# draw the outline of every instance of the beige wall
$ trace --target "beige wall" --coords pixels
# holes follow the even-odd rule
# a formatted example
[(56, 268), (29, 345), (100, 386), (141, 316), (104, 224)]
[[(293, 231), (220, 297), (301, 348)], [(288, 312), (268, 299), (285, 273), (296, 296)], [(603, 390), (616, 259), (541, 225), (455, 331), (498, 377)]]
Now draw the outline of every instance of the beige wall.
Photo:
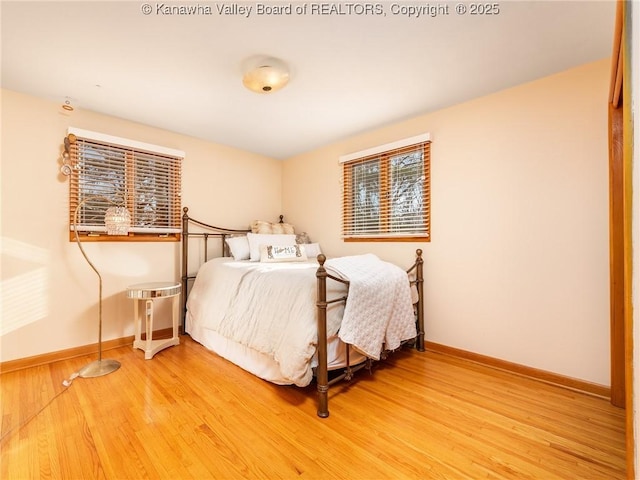
[[(342, 141), (285, 161), (283, 175), (283, 207), (289, 221), (310, 234), (329, 256), (371, 252), (400, 265), (410, 265), (416, 246), (424, 249), (426, 277), (426, 340), (609, 386), (608, 188), (607, 99), (610, 63), (607, 59)], [(432, 241), (428, 243), (343, 243), (340, 238), (340, 175), (338, 156), (426, 132), (432, 134)]]
[[(68, 125), (186, 151), (183, 172), (183, 203), (195, 217), (224, 226), (245, 228), (254, 217), (276, 218), (281, 210), (281, 163), (271, 159), (169, 132), (81, 110), (66, 115), (57, 104), (2, 89), (1, 173), (2, 303), (2, 336), (0, 340), (0, 362), (96, 343), (97, 339), (97, 278), (85, 261), (76, 245), (68, 241), (68, 179), (59, 173), (61, 147)], [(104, 340), (133, 335), (132, 304), (123, 294), (127, 285), (147, 281), (180, 280), (179, 243), (146, 243), (101, 243), (85, 244), (86, 251), (103, 275)], [(169, 327), (168, 318), (158, 314), (158, 328)]]
[[(67, 234), (68, 184), (58, 171), (61, 142), (69, 125), (186, 151), (183, 173), (183, 202), (195, 217), (224, 226), (242, 227), (253, 218), (276, 218), (281, 211), (300, 230), (306, 230), (330, 256), (371, 252), (400, 265), (409, 265), (417, 246), (425, 251), (427, 340), (605, 385), (609, 385), (607, 133), (606, 101), (610, 61), (604, 60), (339, 142), (282, 163), (231, 148), (81, 110), (65, 116), (57, 104), (2, 90), (2, 326), (0, 362), (93, 343), (97, 336), (97, 281)], [(340, 239), (340, 155), (425, 132), (432, 133), (432, 243), (343, 243)], [(122, 294), (127, 285), (143, 281), (179, 278), (179, 244), (110, 244), (87, 244), (87, 251), (104, 275), (105, 340), (133, 334), (132, 305)]]

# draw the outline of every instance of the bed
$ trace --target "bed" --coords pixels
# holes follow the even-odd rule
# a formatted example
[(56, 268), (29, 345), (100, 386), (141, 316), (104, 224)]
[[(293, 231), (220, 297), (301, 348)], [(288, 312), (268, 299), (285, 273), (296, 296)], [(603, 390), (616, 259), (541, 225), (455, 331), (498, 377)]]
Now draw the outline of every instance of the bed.
[(247, 229), (220, 228), (191, 218), (186, 207), (183, 211), (182, 238), (182, 331), (210, 350), (262, 379), (277, 384), (305, 387), (315, 380), (318, 394), (318, 417), (328, 417), (328, 389), (336, 382), (352, 379), (355, 372), (364, 368), (371, 370), (373, 362), (384, 359), (390, 352), (406, 346), (424, 351), (423, 266), (422, 251), (418, 249), (411, 267), (405, 271), (370, 254), (330, 258), (321, 253), (319, 245), (310, 243), (307, 234), (297, 234), (281, 217), (278, 222), (255, 222)]

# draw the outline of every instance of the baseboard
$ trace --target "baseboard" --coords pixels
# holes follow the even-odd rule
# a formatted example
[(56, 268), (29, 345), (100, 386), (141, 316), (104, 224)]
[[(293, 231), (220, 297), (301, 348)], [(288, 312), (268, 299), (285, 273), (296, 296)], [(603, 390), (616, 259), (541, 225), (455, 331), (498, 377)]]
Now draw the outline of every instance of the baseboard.
[(544, 382), (588, 394), (608, 399), (612, 396), (610, 387), (581, 380), (529, 367), (483, 355), (427, 341), (424, 348), (432, 352), (448, 355), (460, 358), (480, 364)]
[[(611, 395), (611, 391), (609, 387), (545, 371), (455, 348), (433, 342), (425, 341), (425, 348), (430, 351), (460, 358), (480, 364), (566, 388), (609, 399)], [(5, 373), (77, 357), (97, 354), (98, 348), (97, 344), (88, 345), (10, 361), (0, 363), (0, 373)], [(134, 336), (129, 336), (118, 339), (103, 342), (103, 351), (133, 344)], [(172, 327), (154, 332), (153, 338), (169, 338), (172, 334)]]
[[(83, 356), (97, 354), (98, 350), (98, 344), (87, 345), (34, 356), (0, 363), (0, 373), (6, 373), (19, 370)], [(102, 342), (102, 351), (106, 351), (128, 345), (133, 346), (134, 336), (128, 336), (121, 338)], [(153, 332), (153, 339), (169, 338), (173, 333), (172, 327)], [(144, 340), (145, 335), (141, 336)]]

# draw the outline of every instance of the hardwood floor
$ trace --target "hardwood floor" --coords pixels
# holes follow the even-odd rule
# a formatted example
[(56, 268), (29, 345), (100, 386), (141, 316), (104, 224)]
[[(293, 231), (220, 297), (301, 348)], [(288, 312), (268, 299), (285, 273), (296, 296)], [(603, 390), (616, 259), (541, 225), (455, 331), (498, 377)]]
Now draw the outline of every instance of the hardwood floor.
[(352, 383), (332, 387), (329, 400), (330, 418), (317, 418), (315, 387), (276, 386), (260, 380), (205, 349), (185, 336), (180, 346), (168, 349), (145, 361), (141, 351), (124, 346), (104, 354), (123, 363), (118, 372), (92, 379), (76, 378), (70, 387), (63, 387), (62, 381), (94, 357), (78, 358), (0, 375), (1, 408), (0, 479), (64, 478), (69, 479), (182, 478), (300, 478), (391, 479), (414, 478), (461, 479), (625, 479), (624, 411), (604, 400), (435, 353), (397, 352), (371, 376), (361, 371)]

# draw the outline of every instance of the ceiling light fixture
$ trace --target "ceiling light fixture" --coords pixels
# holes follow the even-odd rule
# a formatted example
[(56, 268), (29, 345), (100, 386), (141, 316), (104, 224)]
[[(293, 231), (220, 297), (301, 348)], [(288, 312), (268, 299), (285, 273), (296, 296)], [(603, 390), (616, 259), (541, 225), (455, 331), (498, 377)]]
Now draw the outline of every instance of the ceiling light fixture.
[(71, 112), (75, 109), (74, 108), (72, 104), (71, 99), (70, 97), (65, 97), (65, 100), (63, 106), (62, 104), (62, 109), (67, 110), (65, 111)]
[(285, 63), (278, 59), (271, 57), (261, 57), (250, 62), (243, 76), (243, 83), (245, 87), (254, 92), (259, 93), (269, 93), (274, 92), (284, 87), (289, 82), (289, 72)]

